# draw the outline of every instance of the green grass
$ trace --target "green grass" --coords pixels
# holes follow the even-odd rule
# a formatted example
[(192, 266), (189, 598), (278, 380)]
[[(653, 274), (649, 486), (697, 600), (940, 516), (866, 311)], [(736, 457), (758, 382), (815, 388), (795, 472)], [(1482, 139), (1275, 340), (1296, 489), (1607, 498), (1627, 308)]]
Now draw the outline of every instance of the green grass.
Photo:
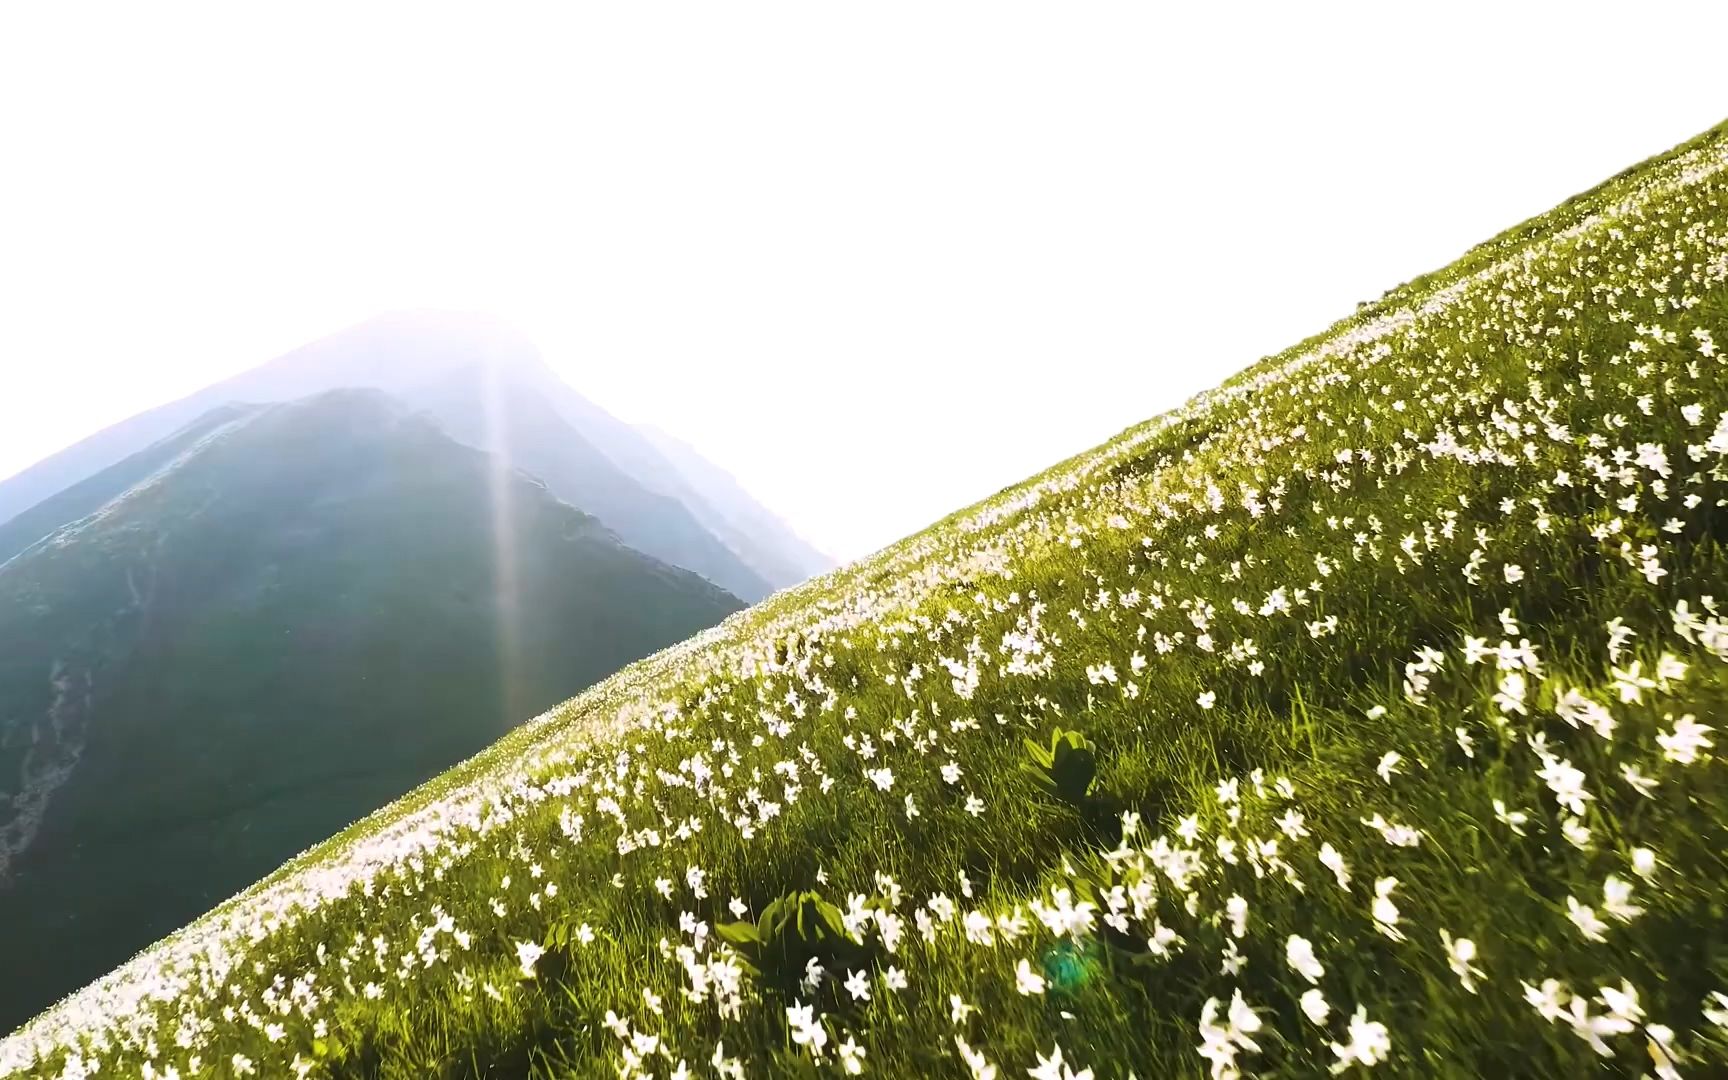
[[(1714, 1075), (1728, 1068), (1728, 787), (1714, 742), (1728, 692), (1724, 489), (1728, 387), (1714, 342), (1728, 343), (1728, 148), (1721, 129), (1612, 181), (1171, 412), (852, 566), (788, 592), (621, 673), (295, 863), (20, 1032), (0, 1053), (15, 1071), (53, 1076), (94, 1061), (103, 1074), (421, 1076), (1075, 1076), (1318, 1075), (1345, 1069), (1412, 1076)], [(832, 970), (801, 986), (812, 959)]]

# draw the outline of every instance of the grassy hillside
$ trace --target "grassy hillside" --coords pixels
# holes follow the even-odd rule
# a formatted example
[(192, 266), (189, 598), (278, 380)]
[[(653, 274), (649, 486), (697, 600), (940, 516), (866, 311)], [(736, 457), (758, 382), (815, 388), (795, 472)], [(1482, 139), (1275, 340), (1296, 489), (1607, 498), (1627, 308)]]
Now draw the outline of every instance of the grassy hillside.
[(786, 593), (621, 673), (320, 848), (25, 1028), (0, 1049), (0, 1067), (27, 1074), (733, 1077), (843, 1075), (1073, 1078), (1322, 1074), (1355, 1070), (1407, 1076), (1710, 1075), (1728, 1069), (1728, 791), (1716, 728), (1728, 690), (1723, 456), (1728, 454), (1728, 147), (1719, 131), (1617, 179), (1167, 414), (870, 558)]

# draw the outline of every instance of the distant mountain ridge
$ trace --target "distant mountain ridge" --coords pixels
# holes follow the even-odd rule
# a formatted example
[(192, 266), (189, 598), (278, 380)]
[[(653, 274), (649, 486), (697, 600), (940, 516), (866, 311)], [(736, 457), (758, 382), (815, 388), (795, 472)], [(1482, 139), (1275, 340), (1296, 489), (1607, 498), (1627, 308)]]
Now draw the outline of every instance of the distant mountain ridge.
[[(170, 436), (216, 408), (236, 403), (282, 402), (345, 386), (381, 389), (438, 415), (462, 442), (499, 450), (503, 441), (529, 472), (540, 466), (556, 475), (542, 477), (561, 498), (601, 518), (632, 547), (699, 573), (746, 600), (755, 600), (833, 565), (735, 486), (711, 491), (691, 475), (725, 476), (717, 467), (696, 465), (685, 446), (681, 467), (669, 461), (656, 441), (587, 400), (544, 364), (532, 342), (498, 320), (472, 314), (422, 311), (381, 316), (308, 344), (225, 381), (111, 426), (0, 483), (0, 526), (13, 525), (11, 544), (53, 515), (24, 516), (28, 512), (110, 466)], [(488, 432), (473, 400), (449, 394), (450, 383), (477, 372), (502, 390), (509, 410), (501, 419), (522, 421), (540, 434), (540, 442)], [(793, 558), (763, 554), (791, 551)]]
[(754, 570), (768, 580), (800, 581), (833, 568), (833, 560), (802, 539), (786, 524), (747, 493), (734, 477), (701, 455), (694, 446), (652, 425), (636, 425), (635, 430), (652, 444), (677, 473), (687, 488), (702, 494), (694, 503), (693, 510), (707, 527), (731, 547)]
[(486, 363), (456, 368), (396, 394), (405, 403), (430, 415), (456, 440), (498, 456), (541, 481), (557, 496), (597, 517), (632, 546), (700, 574), (746, 600), (757, 600), (774, 590), (767, 577), (756, 572), (693, 514), (686, 502), (643, 486), (571, 425), (556, 405), (556, 388), (534, 383), (547, 381)]
[[(743, 604), (708, 580), (631, 549), (598, 519), (556, 498), (544, 483), (454, 439), (435, 421), (374, 390), (337, 390), (284, 404), (224, 407), (52, 498), (37, 522), (0, 533), (11, 557), (0, 563), (0, 957), (0, 1029), (15, 1022), (209, 907), (308, 844), (355, 820), (622, 665), (716, 623)], [(36, 540), (20, 540), (52, 518), (67, 519)]]

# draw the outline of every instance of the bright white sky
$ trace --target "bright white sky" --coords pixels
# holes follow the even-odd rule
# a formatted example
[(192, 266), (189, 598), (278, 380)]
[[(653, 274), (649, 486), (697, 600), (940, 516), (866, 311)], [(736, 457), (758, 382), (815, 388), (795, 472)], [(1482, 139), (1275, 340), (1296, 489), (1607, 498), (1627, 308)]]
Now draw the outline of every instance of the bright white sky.
[(697, 3), (295, 5), (78, 3), (6, 4), (0, 23), (0, 476), (97, 429), (383, 310), (426, 306), (489, 310), (524, 329), (577, 388), (630, 421), (652, 421), (695, 444), (819, 547), (857, 557), (1172, 405), (1472, 244), (1723, 118), (1728, 95), (1704, 44), (1728, 40), (1728, 5), (1639, 3), (1589, 13), (1576, 3), (1207, 4), (701, 1)]

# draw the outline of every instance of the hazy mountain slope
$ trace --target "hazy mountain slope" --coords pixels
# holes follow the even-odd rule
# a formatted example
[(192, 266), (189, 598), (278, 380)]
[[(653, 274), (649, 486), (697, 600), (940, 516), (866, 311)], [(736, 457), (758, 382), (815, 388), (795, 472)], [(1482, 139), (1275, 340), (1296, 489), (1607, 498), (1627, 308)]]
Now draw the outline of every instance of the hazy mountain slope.
[(704, 506), (714, 511), (702, 522), (743, 558), (746, 563), (767, 579), (790, 584), (834, 568), (834, 561), (797, 536), (795, 532), (747, 493), (732, 475), (712, 463), (686, 442), (651, 425), (637, 425), (637, 429), (679, 473), (691, 487), (704, 493)]
[[(214, 904), (298, 851), (489, 743), (507, 729), (622, 665), (717, 621), (741, 605), (705, 580), (632, 551), (592, 518), (372, 391), (341, 391), (290, 404), (229, 412), (90, 480), (107, 507), (0, 568), (0, 957), (0, 1023), (18, 1020)], [(186, 444), (220, 418), (227, 424), (193, 447)], [(148, 472), (153, 474), (111, 501), (108, 492)], [(178, 447), (183, 455), (165, 470), (161, 460)]]
[(787, 586), (833, 566), (833, 561), (810, 548), (783, 523), (740, 488), (732, 478), (685, 443), (668, 442), (669, 437), (656, 438), (648, 429), (625, 423), (593, 403), (545, 368), (522, 371), (524, 381), (536, 386), (565, 419), (606, 456), (648, 489), (680, 500), (699, 521), (775, 588)]
[[(308, 344), (225, 381), (122, 422), (0, 482), (0, 523), (5, 523), (52, 496), (164, 438), (217, 407), (233, 402), (280, 402), (340, 387), (371, 387), (409, 398), (432, 392), (462, 371), (488, 367), (521, 395), (540, 394), (586, 445), (568, 454), (548, 446), (543, 456), (566, 456), (607, 474), (571, 484), (577, 474), (566, 467), (561, 474), (560, 495), (576, 488), (604, 491), (621, 520), (614, 522), (601, 508), (582, 505), (647, 553), (698, 572), (749, 600), (793, 579), (764, 580), (697, 519), (715, 516), (704, 507), (702, 493), (690, 486), (628, 427), (577, 393), (542, 363), (533, 344), (498, 320), (462, 313), (419, 311), (382, 316)], [(654, 496), (677, 498), (683, 507), (671, 507)], [(567, 432), (539, 429), (565, 439)], [(26, 521), (41, 524), (41, 514)]]
[(73, 485), (0, 524), (0, 565), (61, 527), (86, 517), (161, 469), (166, 468), (205, 439), (254, 410), (255, 406), (233, 405), (209, 411), (172, 434), (119, 463)]
[(770, 593), (769, 581), (743, 563), (677, 499), (651, 491), (626, 474), (575, 430), (539, 391), (493, 366), (460, 368), (399, 393), (406, 402), (428, 412), (457, 440), (503, 457), (514, 466), (544, 481), (555, 495), (599, 518), (629, 545), (700, 574), (748, 602)]
[(1039, 1076), (1716, 1076), (1728, 1071), (1728, 759), (1722, 729), (1728, 677), (1728, 125), (1536, 220), (1181, 406), (858, 563), (773, 597), (715, 630), (633, 665), (316, 850), (0, 1044), (0, 1073), (140, 1072), (143, 1065), (313, 1076)]
[(309, 344), (234, 377), (109, 427), (0, 483), (0, 523), (7, 520), (47, 498), (140, 451), (218, 407), (234, 402), (281, 402), (340, 387), (357, 386), (398, 389), (439, 371), (520, 350), (525, 344), (504, 325), (470, 316), (429, 312), (379, 318)]

